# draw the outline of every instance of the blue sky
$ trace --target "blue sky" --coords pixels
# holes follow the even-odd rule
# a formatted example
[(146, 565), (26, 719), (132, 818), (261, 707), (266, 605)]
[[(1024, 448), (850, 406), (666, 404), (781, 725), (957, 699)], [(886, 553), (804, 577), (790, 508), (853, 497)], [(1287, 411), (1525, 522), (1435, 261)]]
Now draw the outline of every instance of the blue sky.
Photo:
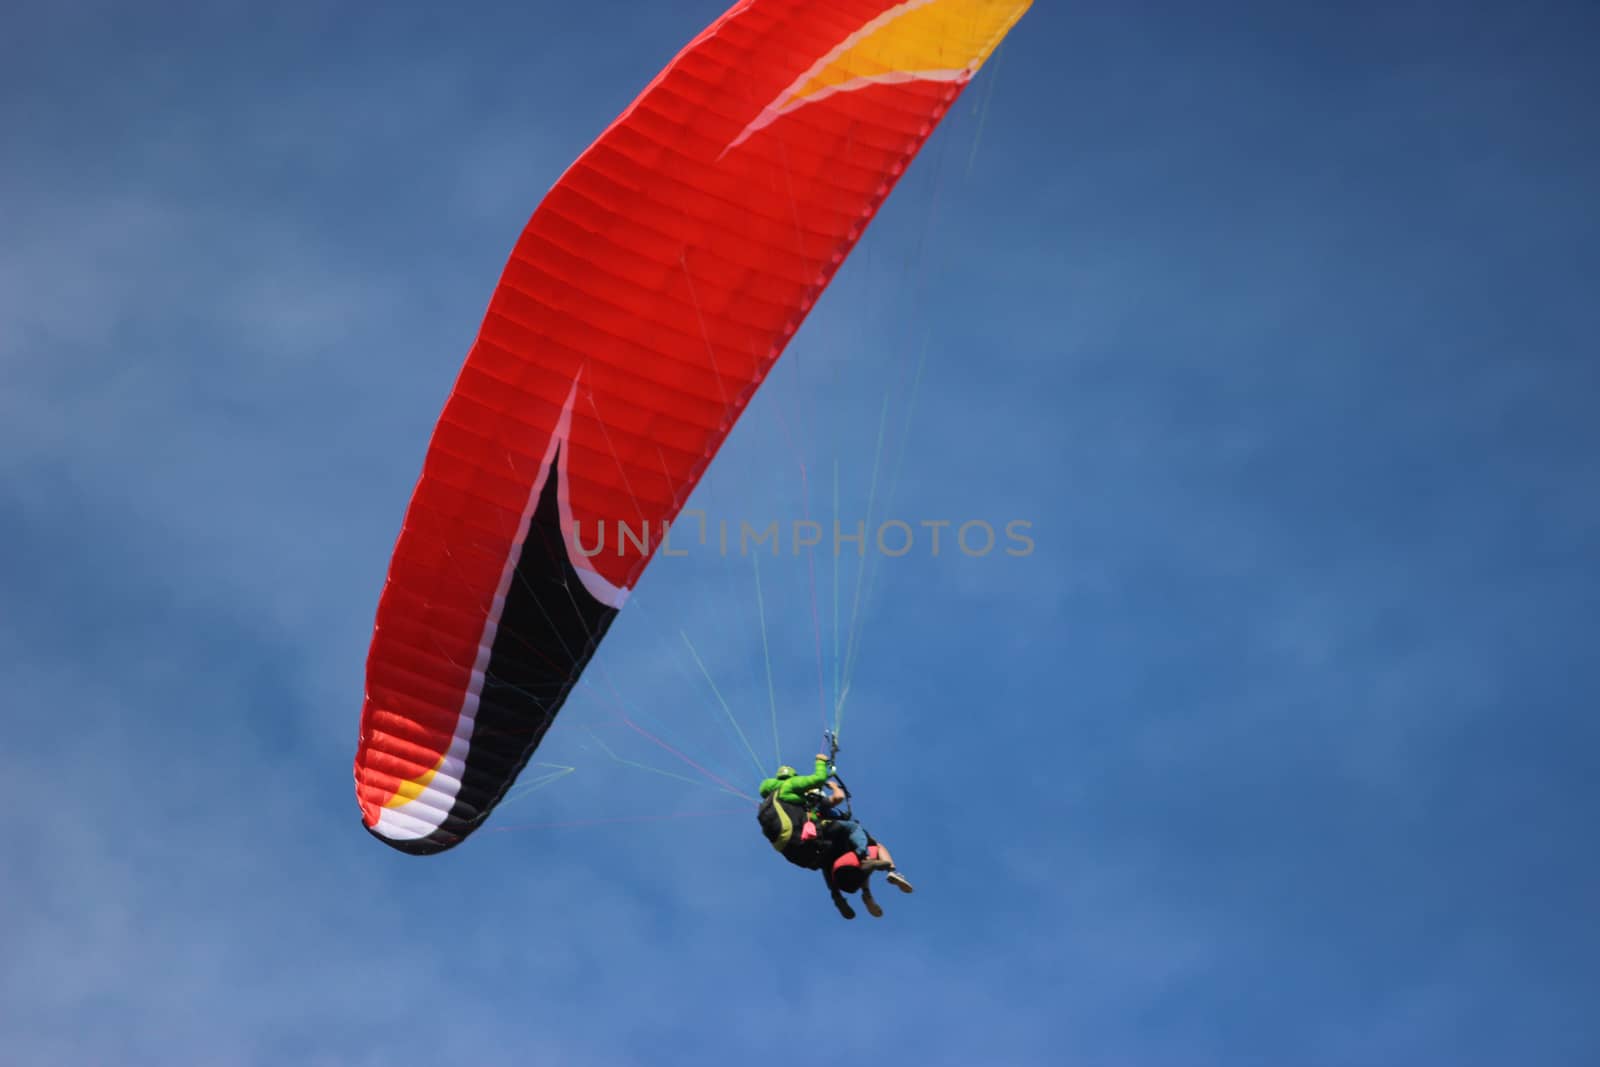
[[(829, 1047), (929, 1064), (1587, 1064), (1600, 1059), (1600, 874), (1593, 849), (1600, 739), (1597, 255), (1596, 13), (1591, 5), (1039, 3), (930, 144), (764, 388), (692, 502), (715, 516), (796, 519), (840, 515), (1033, 523), (1032, 556), (880, 559), (867, 581), (841, 568), (843, 645), (857, 639), (841, 760), (864, 816), (919, 887), (879, 920), (839, 921), (816, 878), (775, 858), (745, 806), (618, 722), (624, 714), (716, 775), (753, 789), (758, 765), (813, 752), (834, 664), (833, 561), (761, 560), (710, 556), (657, 560), (540, 754), (573, 772), (503, 808), (467, 846), (428, 860), (394, 854), (361, 831), (350, 778), (371, 614), (428, 435), (518, 230), (560, 172), (722, 2), (578, 5), (51, 5), (11, 16), (0, 52), (0, 705), (12, 823), (0, 872), (0, 1035), (18, 1064), (84, 1064), (729, 1063)], [(732, 707), (757, 759), (733, 736), (706, 676)]]

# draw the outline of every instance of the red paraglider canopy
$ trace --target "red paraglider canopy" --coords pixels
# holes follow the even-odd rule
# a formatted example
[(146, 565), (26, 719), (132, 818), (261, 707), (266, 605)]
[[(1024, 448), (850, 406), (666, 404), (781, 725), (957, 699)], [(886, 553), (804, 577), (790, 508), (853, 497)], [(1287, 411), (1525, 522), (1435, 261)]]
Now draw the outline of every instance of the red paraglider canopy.
[(742, 0), (693, 40), (564, 174), (533, 215), (514, 250), (435, 432), (400, 535), (377, 614), (354, 774), (363, 820), (376, 837), (406, 852), (429, 853), (452, 847), (483, 821), (532, 754), (616, 613), (739, 415), (935, 125), (1027, 7), (1027, 0)]

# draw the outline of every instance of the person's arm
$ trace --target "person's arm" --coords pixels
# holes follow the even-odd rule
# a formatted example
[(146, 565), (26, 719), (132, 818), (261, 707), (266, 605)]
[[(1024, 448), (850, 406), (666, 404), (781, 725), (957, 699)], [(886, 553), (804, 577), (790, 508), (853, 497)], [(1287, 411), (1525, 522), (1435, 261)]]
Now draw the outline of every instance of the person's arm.
[(815, 757), (815, 773), (811, 775), (794, 777), (784, 781), (784, 792), (798, 796), (802, 795), (807, 791), (822, 785), (827, 781), (830, 776), (829, 758), (825, 755), (819, 754)]

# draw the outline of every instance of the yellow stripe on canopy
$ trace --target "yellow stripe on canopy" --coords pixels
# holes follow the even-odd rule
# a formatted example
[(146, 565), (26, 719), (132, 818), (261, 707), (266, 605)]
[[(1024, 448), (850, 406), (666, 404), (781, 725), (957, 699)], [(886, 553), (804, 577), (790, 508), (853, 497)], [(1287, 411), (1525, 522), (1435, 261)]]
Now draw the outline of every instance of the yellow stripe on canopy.
[(864, 82), (912, 78), (969, 76), (977, 70), (1030, 5), (1032, 0), (910, 0), (888, 11), (847, 38), (780, 97), (777, 106), (780, 110)]

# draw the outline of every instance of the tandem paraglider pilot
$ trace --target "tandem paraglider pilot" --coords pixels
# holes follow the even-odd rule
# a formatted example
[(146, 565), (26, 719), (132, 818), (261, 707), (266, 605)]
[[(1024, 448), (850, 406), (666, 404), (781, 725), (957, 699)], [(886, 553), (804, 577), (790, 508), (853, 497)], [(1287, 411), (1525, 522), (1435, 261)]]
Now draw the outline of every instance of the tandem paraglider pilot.
[[(758, 820), (769, 843), (795, 866), (821, 871), (835, 906), (847, 920), (856, 915), (843, 894), (859, 893), (870, 915), (881, 917), (882, 911), (870, 891), (870, 875), (885, 870), (888, 882), (909, 894), (913, 887), (896, 869), (888, 849), (873, 838), (852, 815), (848, 793), (833, 764), (833, 755), (818, 753), (812, 775), (800, 775), (793, 766), (779, 766), (772, 777), (761, 781)], [(837, 743), (831, 733), (826, 737), (833, 754), (837, 753)]]

